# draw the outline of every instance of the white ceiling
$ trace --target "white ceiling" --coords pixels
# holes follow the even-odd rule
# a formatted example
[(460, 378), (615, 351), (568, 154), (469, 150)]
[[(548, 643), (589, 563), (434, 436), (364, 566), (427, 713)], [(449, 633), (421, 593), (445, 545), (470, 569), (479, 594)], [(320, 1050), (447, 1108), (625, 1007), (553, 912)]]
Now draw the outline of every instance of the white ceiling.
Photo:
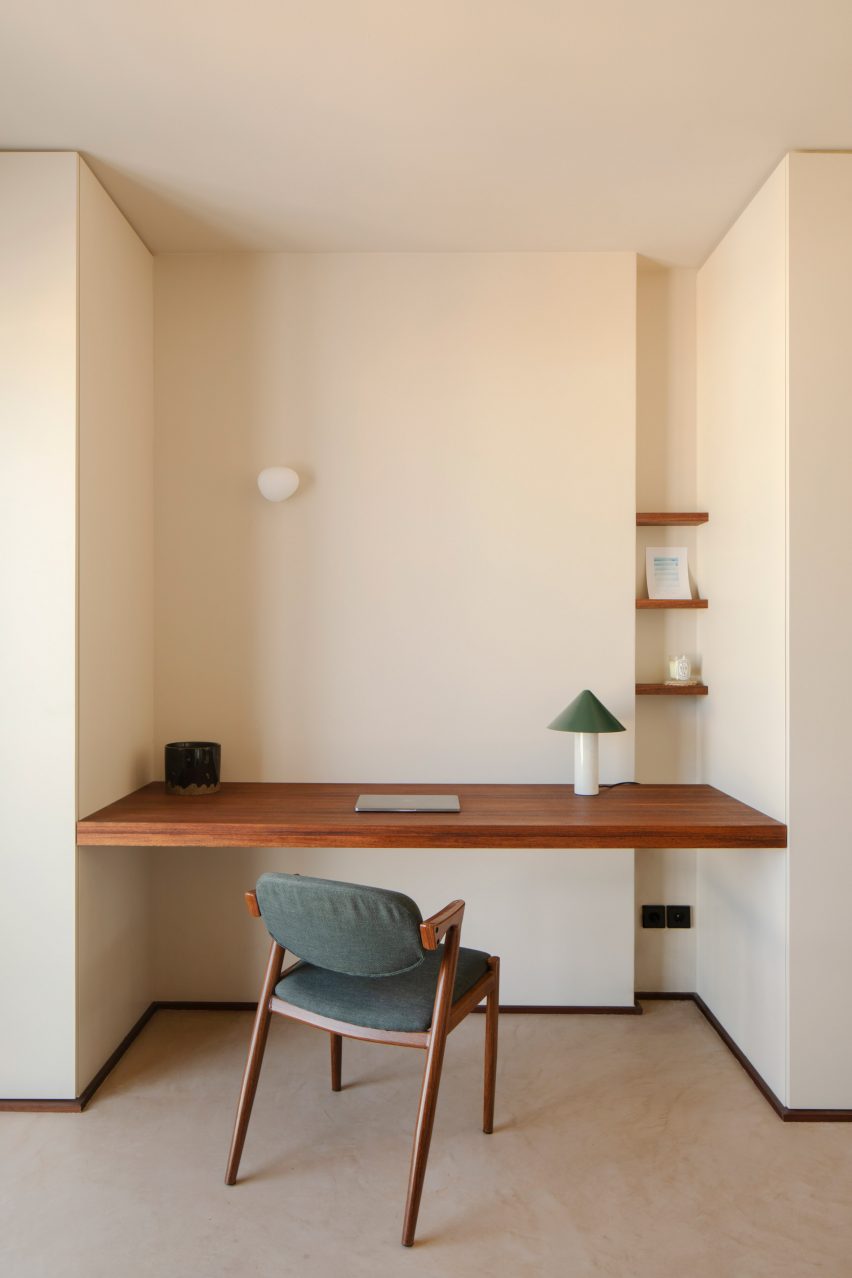
[(631, 249), (667, 263), (700, 264), (782, 155), (789, 149), (852, 149), (852, 0), (355, 0), (5, 0), (0, 11), (0, 149), (79, 149), (152, 249), (449, 250)]

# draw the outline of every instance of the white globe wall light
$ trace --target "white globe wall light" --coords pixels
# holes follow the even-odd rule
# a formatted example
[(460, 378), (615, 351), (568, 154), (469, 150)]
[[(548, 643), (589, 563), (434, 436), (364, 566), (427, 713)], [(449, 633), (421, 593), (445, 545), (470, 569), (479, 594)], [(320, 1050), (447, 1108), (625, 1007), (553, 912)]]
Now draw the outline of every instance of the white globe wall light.
[(257, 478), (258, 488), (265, 499), (272, 502), (282, 502), (294, 494), (299, 485), (299, 476), (293, 469), (281, 466), (267, 467), (260, 472)]

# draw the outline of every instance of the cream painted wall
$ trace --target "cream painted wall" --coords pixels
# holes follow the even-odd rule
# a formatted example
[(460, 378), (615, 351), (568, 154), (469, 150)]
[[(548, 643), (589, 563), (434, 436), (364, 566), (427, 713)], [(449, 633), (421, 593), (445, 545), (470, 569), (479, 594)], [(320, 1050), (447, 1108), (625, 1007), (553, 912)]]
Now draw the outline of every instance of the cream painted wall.
[(242, 896), (267, 869), (387, 885), (410, 894), (427, 915), (458, 896), (467, 902), (462, 942), (501, 955), (501, 1003), (628, 1005), (633, 1002), (632, 907), (632, 856), (622, 851), (528, 852), (442, 850), (206, 849), (156, 850), (154, 864), (154, 917), (158, 936), (154, 952), (154, 978), (157, 997), (167, 999), (256, 999), (269, 940), (262, 925), (247, 915)]
[(646, 510), (691, 509), (696, 499), (697, 442), (695, 433), (696, 361), (696, 270), (667, 267), (640, 257), (637, 280), (638, 350), (637, 381), (637, 493)]
[(79, 253), (79, 782), (78, 795), (80, 816), (85, 816), (151, 779), (153, 742), (153, 257), (84, 163), (80, 162)]
[[(637, 287), (637, 510), (696, 510), (696, 271), (670, 268), (640, 258)], [(687, 849), (638, 849), (636, 853), (636, 888), (635, 973), (637, 991), (694, 991), (696, 984), (696, 931), (701, 921), (696, 906), (696, 851)], [(700, 779), (697, 760), (698, 726), (703, 702), (678, 698), (638, 697), (636, 703), (636, 779), (645, 782), (692, 782)], [(669, 653), (687, 652), (699, 669), (696, 614), (682, 610), (636, 614), (637, 682), (659, 682), (667, 675), (666, 660)], [(636, 587), (638, 596), (646, 597), (645, 548), (656, 545), (686, 545), (697, 593), (704, 593), (695, 560), (699, 541), (707, 529), (636, 529)], [(640, 907), (644, 904), (687, 904), (693, 907), (692, 929), (642, 929)]]
[[(710, 693), (702, 710), (703, 779), (783, 821), (786, 814), (786, 349), (787, 161), (782, 163), (698, 273), (698, 502), (712, 514), (700, 551), (700, 574), (710, 605), (698, 624)], [(787, 1097), (786, 1036), (787, 851), (707, 851), (698, 857), (698, 992), (779, 1097)]]
[(850, 609), (848, 591), (852, 570), (852, 510), (849, 493), (852, 453), (849, 418), (852, 395), (852, 156), (845, 154), (792, 154), (789, 159), (789, 411), (790, 433), (789, 482), (789, 662), (790, 990), (790, 1104), (799, 1107), (852, 1108), (852, 1013), (849, 996), (852, 950), (848, 911), (852, 898), (851, 811), (849, 725), (852, 720), (852, 671), (849, 658)]
[[(81, 817), (146, 783), (152, 776), (153, 720), (153, 258), (82, 160), (79, 169), (79, 231), (78, 806)], [(78, 853), (77, 994), (77, 1092), (86, 1085), (151, 1000), (148, 907), (151, 853), (148, 849), (79, 848)]]
[[(634, 640), (635, 257), (631, 254), (165, 256), (156, 260), (157, 751), (168, 738), (213, 737), (222, 741), (224, 779), (410, 781), (571, 781), (571, 740), (544, 727), (579, 689), (589, 685), (632, 728)], [(154, 925), (158, 996), (252, 997), (258, 981), (257, 954), (242, 917), (241, 892), (266, 865), (297, 864), (336, 876), (409, 886), (429, 910), (463, 889), (471, 902), (467, 940), (490, 945), (504, 918), (520, 919), (503, 945), (506, 1002), (623, 1003), (633, 1000), (633, 853), (390, 853), (230, 854), (173, 852), (156, 857)], [(282, 507), (265, 504), (254, 487), (257, 471), (275, 462), (293, 465), (303, 477), (299, 493)], [(631, 732), (602, 743), (604, 780), (633, 776)], [(193, 908), (176, 920), (171, 886), (178, 878), (192, 891)], [(210, 947), (228, 918), (247, 948)], [(188, 954), (205, 957), (182, 976)]]
[(76, 308), (76, 156), (60, 153), (0, 154), (0, 424), (4, 457), (0, 473), (0, 592), (6, 604), (0, 634), (0, 662), (5, 673), (3, 731), (0, 735), (0, 807), (2, 814), (0, 921), (0, 1000), (5, 1048), (0, 1054), (0, 1097), (66, 1097), (74, 1094), (75, 942), (75, 728)]

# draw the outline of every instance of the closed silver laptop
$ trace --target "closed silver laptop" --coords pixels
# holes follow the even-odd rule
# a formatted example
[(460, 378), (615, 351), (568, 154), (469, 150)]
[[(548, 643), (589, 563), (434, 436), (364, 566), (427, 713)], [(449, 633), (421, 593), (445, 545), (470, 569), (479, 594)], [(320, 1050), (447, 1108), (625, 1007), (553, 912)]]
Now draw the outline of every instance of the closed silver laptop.
[(425, 812), (429, 813), (442, 812), (456, 813), (460, 811), (460, 803), (457, 795), (449, 794), (363, 794), (359, 796), (355, 805), (355, 812), (385, 812), (412, 813)]

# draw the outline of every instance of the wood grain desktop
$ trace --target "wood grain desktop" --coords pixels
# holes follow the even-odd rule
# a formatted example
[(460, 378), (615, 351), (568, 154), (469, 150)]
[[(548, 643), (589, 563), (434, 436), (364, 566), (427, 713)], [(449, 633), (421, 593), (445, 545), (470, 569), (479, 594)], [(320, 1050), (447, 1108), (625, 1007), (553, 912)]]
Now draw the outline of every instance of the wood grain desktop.
[[(569, 785), (441, 785), (345, 783), (325, 784), (224, 782), (217, 794), (189, 797), (166, 795), (162, 782), (154, 782), (77, 822), (77, 838), (80, 845), (275, 847), (464, 848), (554, 849), (655, 847), (694, 848), (784, 848), (787, 842), (786, 826), (709, 785), (627, 785), (602, 790), (598, 796), (576, 796)], [(459, 793), (460, 813), (355, 813), (354, 804), (360, 792)]]

